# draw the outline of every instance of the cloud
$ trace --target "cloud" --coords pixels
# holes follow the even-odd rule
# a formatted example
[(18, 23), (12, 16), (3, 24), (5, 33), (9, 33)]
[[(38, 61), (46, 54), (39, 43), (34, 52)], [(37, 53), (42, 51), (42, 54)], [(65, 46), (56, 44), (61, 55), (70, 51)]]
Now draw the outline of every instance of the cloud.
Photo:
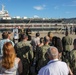
[(59, 6), (55, 6), (54, 9), (59, 9)]
[(44, 5), (40, 6), (34, 6), (34, 9), (38, 10), (42, 10), (46, 8), (44, 7), (47, 5)]
[(39, 18), (39, 16), (38, 15), (34, 15), (34, 18)]
[(34, 9), (39, 10), (43, 10), (43, 7), (41, 6), (35, 6)]

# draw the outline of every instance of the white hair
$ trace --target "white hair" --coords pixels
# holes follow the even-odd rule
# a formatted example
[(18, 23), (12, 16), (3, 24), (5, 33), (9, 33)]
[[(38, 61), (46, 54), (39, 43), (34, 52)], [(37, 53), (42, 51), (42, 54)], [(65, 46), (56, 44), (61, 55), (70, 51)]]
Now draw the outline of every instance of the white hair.
[(54, 58), (58, 57), (58, 49), (56, 47), (52, 46), (51, 45), (49, 49), (48, 47), (47, 53), (50, 57)]

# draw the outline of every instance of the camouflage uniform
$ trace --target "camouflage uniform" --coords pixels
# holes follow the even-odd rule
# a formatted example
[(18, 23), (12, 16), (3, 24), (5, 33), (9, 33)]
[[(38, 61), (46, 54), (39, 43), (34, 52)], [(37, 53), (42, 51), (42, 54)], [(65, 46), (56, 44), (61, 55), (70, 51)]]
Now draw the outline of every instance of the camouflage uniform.
[(70, 66), (72, 71), (74, 75), (76, 75), (76, 50), (72, 50), (70, 54), (70, 63), (71, 65)]
[(42, 52), (40, 56), (41, 56), (41, 57), (38, 62), (38, 67), (37, 68), (38, 70), (42, 67), (46, 65), (48, 61), (46, 55), (46, 53), (47, 49), (51, 46), (47, 45), (43, 45), (41, 48), (41, 52)]
[(31, 45), (27, 42), (29, 41), (24, 42), (26, 41), (22, 41), (20, 42), (15, 45), (15, 49), (18, 57), (22, 60), (23, 66), (23, 75), (28, 75), (30, 66), (31, 66), (33, 55), (33, 51), (31, 49)]
[(67, 64), (69, 64), (69, 60), (70, 52), (70, 45), (72, 45), (72, 38), (70, 36), (66, 36), (62, 38), (63, 50), (63, 54), (62, 52), (63, 58), (62, 56), (63, 61), (67, 62)]

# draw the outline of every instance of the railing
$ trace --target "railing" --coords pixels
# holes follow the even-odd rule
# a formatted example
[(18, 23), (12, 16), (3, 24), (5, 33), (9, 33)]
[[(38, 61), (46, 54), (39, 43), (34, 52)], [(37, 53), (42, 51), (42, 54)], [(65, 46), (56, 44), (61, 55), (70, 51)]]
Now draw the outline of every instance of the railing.
[(5, 24), (1, 23), (3, 24), (0, 23), (0, 29), (12, 29), (16, 27), (18, 28), (18, 27), (22, 28), (26, 28), (30, 27), (31, 29), (34, 28), (43, 29), (41, 28), (45, 29), (46, 27), (46, 29), (51, 28), (55, 28), (60, 29), (58, 28), (65, 29), (65, 26), (71, 27), (72, 25), (72, 27), (76, 26), (76, 24), (68, 24), (56, 23), (3, 23)]

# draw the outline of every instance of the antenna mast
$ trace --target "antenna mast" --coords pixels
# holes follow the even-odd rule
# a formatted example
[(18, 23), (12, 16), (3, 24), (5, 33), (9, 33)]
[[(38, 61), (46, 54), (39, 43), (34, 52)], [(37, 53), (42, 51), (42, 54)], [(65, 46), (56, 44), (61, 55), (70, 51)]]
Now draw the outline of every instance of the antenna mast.
[(2, 3), (2, 11), (4, 11), (4, 7), (5, 7)]

